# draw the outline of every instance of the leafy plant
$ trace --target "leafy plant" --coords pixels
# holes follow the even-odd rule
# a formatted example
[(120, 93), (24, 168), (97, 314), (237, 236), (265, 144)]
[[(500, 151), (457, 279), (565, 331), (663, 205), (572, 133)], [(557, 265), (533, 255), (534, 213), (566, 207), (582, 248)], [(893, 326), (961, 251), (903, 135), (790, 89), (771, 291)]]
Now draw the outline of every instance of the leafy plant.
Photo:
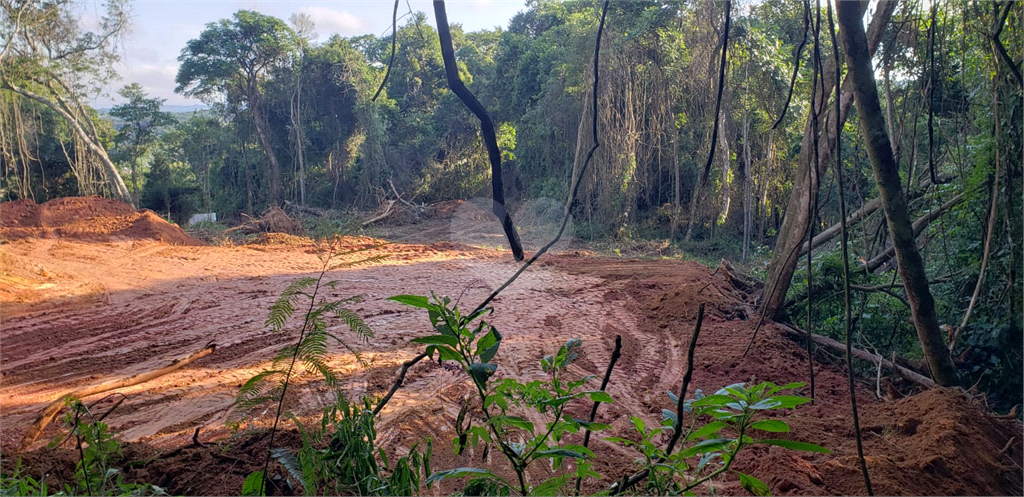
[(44, 480), (37, 480), (29, 475), (23, 473), (22, 464), (22, 460), (18, 458), (11, 474), (0, 474), (0, 496), (44, 496), (49, 495), (48, 487)]
[[(338, 280), (323, 281), (327, 271), (379, 259), (372, 257), (353, 262), (334, 262), (337, 257), (367, 250), (375, 247), (338, 253), (341, 238), (335, 237), (322, 243), (317, 255), (322, 264), (318, 277), (303, 277), (288, 286), (272, 306), (265, 324), (274, 334), (283, 331), (300, 304), (306, 309), (296, 343), (283, 348), (274, 359), (272, 367), (250, 378), (241, 388), (236, 399), (236, 410), (247, 416), (257, 407), (269, 402), (276, 402), (277, 407), (270, 439), (271, 452), (278, 423), (283, 412), (285, 394), (296, 373), (295, 366), (300, 362), (306, 373), (318, 374), (339, 397), (343, 397), (338, 388), (338, 377), (327, 363), (328, 338), (333, 339), (355, 355), (360, 361), (358, 352), (347, 341), (328, 330), (327, 316), (342, 321), (363, 343), (373, 336), (373, 332), (357, 314), (344, 306), (360, 301), (360, 296), (337, 299), (324, 298), (320, 293), (326, 287), (336, 291)], [(245, 495), (262, 495), (265, 491), (265, 483), (271, 454), (270, 451), (263, 471), (251, 473), (242, 489)]]
[[(503, 337), (496, 328), (482, 319), (491, 309), (482, 309), (464, 317), (448, 297), (429, 299), (425, 296), (399, 295), (390, 299), (418, 308), (426, 309), (432, 326), (438, 334), (417, 338), (412, 342), (427, 345), (426, 352), (432, 359), (436, 355), (440, 361), (455, 361), (472, 380), (479, 396), (480, 413), (485, 421), (482, 425), (474, 425), (473, 416), (469, 416), (470, 403), (464, 404), (456, 423), (457, 436), (451, 444), (457, 455), (468, 445), (477, 446), (482, 442), (487, 446), (496, 445), (517, 475), (518, 484), (514, 485), (488, 470), (479, 468), (459, 468), (433, 473), (426, 481), (427, 485), (450, 478), (473, 477), (465, 489), (465, 493), (483, 492), (487, 494), (508, 495), (514, 488), (523, 495), (535, 494), (544, 495), (559, 493), (575, 478), (600, 477), (587, 461), (594, 453), (582, 445), (567, 443), (563, 439), (566, 433), (578, 433), (581, 429), (600, 430), (608, 426), (567, 417), (564, 412), (571, 401), (586, 398), (599, 402), (612, 402), (612, 398), (603, 391), (587, 391), (582, 388), (590, 378), (571, 379), (565, 378), (565, 369), (576, 357), (581, 343), (579, 339), (570, 340), (555, 353), (542, 359), (541, 368), (548, 375), (545, 379), (523, 383), (511, 378), (492, 381), (498, 367), (492, 361), (499, 349)], [(528, 486), (524, 479), (529, 465), (541, 459), (549, 460), (555, 469), (561, 469), (564, 461), (568, 458), (577, 462), (574, 470), (567, 470), (534, 486)], [(540, 428), (517, 413), (516, 408), (532, 409), (548, 419)]]
[[(690, 415), (690, 422), (682, 438), (684, 446), (678, 451), (668, 455), (654, 440), (662, 435), (671, 433), (681, 413), (666, 409), (662, 410), (663, 420), (660, 426), (648, 428), (640, 418), (632, 417), (634, 428), (640, 436), (639, 442), (619, 437), (610, 437), (605, 440), (619, 443), (640, 453), (636, 464), (649, 473), (645, 484), (638, 493), (655, 495), (680, 494), (689, 492), (726, 472), (731, 472), (737, 475), (743, 488), (755, 495), (769, 495), (769, 488), (757, 478), (731, 469), (731, 465), (741, 450), (752, 445), (773, 445), (795, 450), (824, 453), (830, 452), (817, 444), (774, 438), (754, 438), (751, 434), (791, 432), (787, 422), (776, 419), (756, 419), (759, 412), (791, 408), (810, 401), (806, 398), (793, 395), (781, 395), (781, 391), (801, 388), (804, 383), (792, 383), (778, 387), (769, 381), (747, 388), (743, 382), (727, 386), (708, 396), (697, 390), (693, 399), (685, 400), (683, 416)], [(678, 404), (678, 396), (668, 391), (672, 403)]]
[[(120, 444), (109, 431), (108, 426), (100, 421), (82, 423), (82, 414), (91, 415), (85, 405), (76, 400), (72, 404), (72, 408), (65, 416), (64, 421), (70, 430), (68, 438), (74, 437), (80, 457), (72, 481), (64, 484), (64, 490), (55, 495), (167, 495), (161, 488), (150, 484), (128, 483), (123, 481), (123, 475), (120, 469), (113, 467), (113, 463), (122, 456)], [(34, 490), (46, 495), (46, 486), (44, 482), (25, 481), (17, 484), (19, 489)]]
[(374, 416), (370, 402), (364, 398), (362, 405), (351, 403), (339, 394), (335, 403), (325, 407), (319, 426), (309, 429), (298, 423), (304, 446), (296, 455), (285, 449), (275, 449), (273, 456), (285, 467), (291, 477), (302, 484), (305, 495), (419, 495), (424, 476), (430, 474), (431, 442), (427, 441), (425, 451), (421, 452), (417, 443), (410, 449), (409, 454), (398, 459), (392, 466), (383, 449), (375, 446), (376, 433)]
[(236, 399), (236, 410), (246, 413), (270, 401), (278, 402), (282, 399), (288, 384), (295, 374), (294, 368), (296, 363), (302, 364), (305, 372), (319, 374), (330, 388), (337, 387), (338, 377), (326, 362), (327, 357), (328, 339), (332, 339), (354, 354), (359, 359), (359, 353), (344, 339), (328, 330), (327, 318), (332, 317), (341, 321), (364, 343), (373, 337), (373, 332), (355, 312), (345, 306), (362, 301), (362, 295), (338, 299), (325, 298), (320, 294), (324, 288), (336, 290), (339, 282), (335, 280), (323, 282), (327, 271), (370, 261), (377, 258), (364, 259), (356, 262), (333, 262), (337, 257), (354, 253), (359, 251), (336, 252), (340, 239), (336, 237), (323, 246), (318, 256), (322, 263), (321, 271), (317, 277), (303, 277), (290, 284), (273, 304), (265, 324), (274, 334), (285, 330), (289, 320), (301, 303), (306, 309), (297, 342), (281, 349), (274, 359), (271, 369), (266, 370), (249, 379), (241, 388)]

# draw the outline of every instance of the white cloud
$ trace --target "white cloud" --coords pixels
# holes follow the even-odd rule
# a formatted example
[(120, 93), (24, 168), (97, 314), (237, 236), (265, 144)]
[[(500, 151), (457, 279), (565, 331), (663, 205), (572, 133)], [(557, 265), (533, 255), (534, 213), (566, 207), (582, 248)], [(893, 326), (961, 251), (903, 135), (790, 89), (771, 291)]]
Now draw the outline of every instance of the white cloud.
[(343, 36), (351, 36), (364, 33), (370, 27), (370, 23), (364, 21), (347, 11), (342, 11), (316, 6), (307, 6), (300, 9), (299, 12), (309, 15), (315, 23), (315, 31), (320, 34), (321, 39), (325, 39), (334, 34), (339, 34)]

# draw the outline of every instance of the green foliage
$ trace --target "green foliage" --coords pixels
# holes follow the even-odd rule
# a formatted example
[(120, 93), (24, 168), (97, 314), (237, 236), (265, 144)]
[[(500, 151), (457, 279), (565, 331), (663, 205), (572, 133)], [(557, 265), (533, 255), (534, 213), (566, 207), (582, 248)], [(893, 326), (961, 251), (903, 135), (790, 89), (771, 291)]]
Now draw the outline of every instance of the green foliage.
[[(72, 409), (64, 416), (64, 422), (70, 431), (68, 437), (75, 439), (80, 456), (73, 477), (73, 481), (64, 483), (64, 489), (57, 495), (166, 495), (161, 488), (150, 484), (131, 483), (125, 482), (120, 469), (112, 466), (121, 456), (120, 444), (109, 431), (107, 425), (99, 421), (94, 421), (87, 423), (82, 423), (82, 415), (92, 416), (87, 407), (79, 401), (70, 402)], [(45, 491), (45, 485), (39, 482), (35, 488), (40, 491)], [(25, 488), (33, 488), (31, 484)]]
[(320, 254), (325, 267), (318, 277), (302, 277), (285, 288), (271, 307), (265, 326), (275, 333), (283, 332), (287, 327), (290, 319), (297, 309), (305, 309), (297, 343), (282, 348), (275, 357), (271, 368), (254, 376), (244, 383), (236, 397), (236, 409), (244, 415), (267, 402), (279, 402), (287, 383), (300, 373), (293, 371), (294, 363), (299, 362), (306, 372), (321, 377), (332, 390), (338, 386), (337, 376), (326, 362), (328, 342), (332, 339), (359, 358), (358, 352), (343, 338), (328, 330), (328, 317), (341, 321), (360, 341), (365, 342), (373, 337), (373, 332), (355, 312), (344, 306), (361, 301), (361, 296), (338, 299), (326, 298), (319, 294), (326, 288), (336, 289), (339, 281), (321, 281), (335, 255), (331, 244), (328, 254)]
[(49, 490), (46, 484), (42, 479), (37, 480), (29, 475), (23, 473), (21, 458), (17, 458), (12, 473), (0, 475), (0, 495), (5, 496), (44, 496), (49, 495)]
[[(413, 343), (425, 344), (427, 354), (432, 358), (436, 355), (439, 361), (455, 361), (476, 386), (480, 404), (472, 403), (486, 421), (481, 425), (474, 425), (470, 402), (463, 405), (455, 425), (457, 437), (451, 442), (453, 450), (457, 455), (470, 445), (476, 448), (480, 443), (497, 446), (519, 479), (517, 487), (488, 470), (476, 468), (458, 468), (432, 474), (427, 483), (475, 475), (464, 491), (468, 496), (478, 491), (507, 496), (514, 489), (524, 495), (546, 495), (571, 491), (568, 486), (577, 478), (600, 478), (587, 461), (595, 455), (587, 447), (564, 441), (565, 434), (606, 429), (607, 425), (568, 417), (565, 410), (576, 400), (611, 403), (612, 399), (606, 392), (584, 390), (584, 386), (592, 377), (566, 378), (566, 367), (576, 359), (582, 341), (574, 339), (561, 346), (556, 353), (541, 359), (541, 369), (548, 375), (545, 379), (523, 383), (515, 379), (496, 376), (498, 365), (492, 362), (499, 350), (503, 336), (482, 318), (492, 310), (484, 308), (464, 317), (447, 297), (400, 295), (390, 299), (404, 304), (427, 310), (430, 322), (437, 334), (414, 339)], [(529, 466), (539, 460), (548, 460), (558, 474), (532, 486), (526, 485), (524, 476)], [(520, 415), (522, 410), (532, 410), (547, 420), (540, 426)], [(566, 460), (575, 462), (575, 469), (564, 465)]]
[[(728, 471), (737, 475), (744, 489), (755, 495), (769, 495), (768, 487), (757, 478), (729, 469), (741, 449), (754, 445), (772, 445), (799, 451), (830, 453), (827, 449), (816, 444), (776, 438), (758, 438), (761, 434), (790, 433), (790, 425), (779, 419), (757, 419), (763, 411), (792, 409), (811, 400), (799, 396), (782, 394), (783, 391), (803, 387), (802, 382), (780, 386), (765, 382), (748, 388), (742, 383), (727, 386), (708, 396), (697, 390), (693, 399), (685, 400), (683, 414), (668, 409), (662, 411), (663, 420), (660, 426), (648, 428), (639, 417), (632, 417), (633, 426), (639, 437), (639, 441), (618, 437), (606, 438), (637, 451), (640, 455), (635, 464), (650, 473), (643, 486), (634, 490), (643, 495), (677, 495), (684, 494)], [(668, 456), (655, 440), (672, 433), (681, 415), (690, 419), (684, 425), (681, 448)], [(678, 397), (669, 391), (668, 395), (672, 402), (678, 404)]]
[(431, 442), (427, 441), (425, 450), (420, 450), (419, 444), (414, 444), (408, 454), (391, 463), (382, 449), (376, 446), (375, 419), (370, 401), (364, 398), (362, 405), (350, 402), (338, 392), (334, 403), (324, 408), (319, 426), (306, 427), (299, 423), (303, 444), (297, 455), (285, 449), (275, 449), (274, 456), (286, 469), (293, 479), (302, 485), (305, 495), (420, 495), (425, 476), (430, 475)]
[[(364, 398), (361, 405), (349, 402), (343, 392), (337, 376), (326, 362), (329, 337), (359, 358), (359, 354), (345, 339), (328, 330), (327, 317), (341, 321), (359, 340), (366, 342), (374, 333), (357, 314), (344, 306), (360, 301), (361, 296), (333, 300), (320, 294), (327, 289), (337, 290), (338, 281), (323, 281), (326, 271), (378, 259), (369, 258), (354, 262), (336, 262), (337, 257), (353, 254), (361, 250), (337, 253), (338, 237), (322, 246), (319, 256), (323, 265), (319, 276), (299, 278), (284, 289), (271, 308), (264, 325), (276, 334), (287, 330), (296, 311), (305, 311), (297, 342), (281, 350), (274, 360), (273, 367), (254, 376), (244, 384), (237, 395), (235, 410), (245, 415), (266, 402), (277, 402), (280, 411), (288, 384), (296, 379), (295, 364), (300, 363), (307, 373), (320, 377), (334, 393), (335, 402), (324, 407), (319, 427), (306, 427), (294, 415), (287, 414), (299, 427), (303, 446), (296, 454), (282, 448), (271, 448), (268, 454), (280, 463), (294, 481), (301, 485), (306, 495), (415, 495), (420, 493), (422, 480), (430, 474), (431, 443), (427, 441), (425, 451), (418, 450), (418, 443), (404, 456), (391, 463), (382, 448), (376, 446), (375, 418), (370, 401)], [(265, 493), (265, 472), (257, 471), (247, 476), (242, 489), (243, 495), (261, 495)]]

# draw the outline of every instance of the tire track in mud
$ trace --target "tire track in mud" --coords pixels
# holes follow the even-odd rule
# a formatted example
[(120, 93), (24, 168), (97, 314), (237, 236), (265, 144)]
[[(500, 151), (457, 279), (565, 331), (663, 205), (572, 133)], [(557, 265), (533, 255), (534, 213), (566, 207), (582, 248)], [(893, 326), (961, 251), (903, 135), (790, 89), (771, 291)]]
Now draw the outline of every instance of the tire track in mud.
[[(171, 247), (148, 243), (90, 244), (48, 240), (43, 247), (20, 241), (16, 254), (29, 259), (42, 252), (60, 275), (74, 274), (73, 281), (99, 283), (109, 288), (109, 303), (64, 306), (41, 295), (29, 311), (3, 320), (3, 388), (0, 405), (6, 416), (1, 438), (5, 447), (18, 436), (41, 406), (68, 390), (155, 369), (214, 340), (218, 351), (190, 366), (150, 382), (122, 390), (129, 398), (108, 419), (113, 430), (125, 430), (126, 439), (150, 438), (159, 443), (189, 435), (196, 425), (214, 431), (223, 426), (224, 416), (240, 384), (264, 368), (280, 348), (295, 338), (292, 333), (273, 334), (262, 325), (270, 306), (280, 292), (297, 277), (314, 271), (320, 262), (304, 248), (274, 246), (264, 250), (212, 247)], [(399, 364), (419, 351), (407, 341), (426, 332), (428, 325), (425, 314), (385, 299), (399, 293), (451, 295), (468, 307), (483, 298), (493, 285), (480, 279), (481, 275), (499, 280), (519, 267), (491, 252), (466, 255), (466, 247), (456, 247), (454, 252), (396, 246), (396, 259), (329, 273), (341, 283), (332, 298), (363, 294), (365, 300), (352, 306), (377, 333), (368, 344), (360, 344), (340, 325), (331, 326), (369, 356), (370, 368), (361, 370), (343, 346), (331, 344), (329, 363), (342, 373), (349, 395), (376, 394), (389, 385)], [(600, 280), (539, 268), (532, 270), (495, 301), (494, 325), (508, 332), (500, 359), (505, 372), (531, 378), (539, 373), (538, 360), (572, 337), (583, 338), (588, 357), (607, 356), (606, 330), (633, 327), (628, 314), (608, 308), (595, 284)], [(439, 368), (415, 368), (395, 400), (395, 406), (413, 402), (435, 407), (411, 411), (455, 417), (462, 396), (468, 392), (465, 380)], [(322, 385), (301, 380), (296, 408), (300, 415), (316, 413), (323, 402)], [(543, 320), (553, 316), (568, 325), (550, 330)], [(440, 426), (439, 420), (427, 415), (416, 426)], [(389, 430), (386, 415), (381, 432)]]

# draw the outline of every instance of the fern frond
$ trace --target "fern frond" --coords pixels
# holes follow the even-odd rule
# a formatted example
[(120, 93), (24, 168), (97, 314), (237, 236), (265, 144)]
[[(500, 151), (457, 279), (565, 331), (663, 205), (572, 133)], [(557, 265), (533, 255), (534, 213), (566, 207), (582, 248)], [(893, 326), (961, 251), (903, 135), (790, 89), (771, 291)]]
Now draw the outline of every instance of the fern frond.
[(339, 307), (334, 311), (335, 317), (343, 321), (356, 336), (362, 339), (363, 343), (368, 342), (369, 338), (374, 337), (374, 333), (361, 317), (353, 311), (349, 309)]
[(279, 351), (273, 360), (274, 367), (283, 366), (290, 362), (295, 353), (296, 344), (289, 344), (279, 350)]
[(268, 379), (273, 376), (283, 373), (282, 371), (273, 369), (261, 372), (246, 381), (240, 389), (236, 397), (236, 404), (250, 399), (263, 396), (268, 388), (269, 383)]
[(327, 342), (325, 332), (321, 330), (315, 330), (307, 335), (299, 345), (297, 357), (299, 360), (306, 361), (313, 359), (321, 360), (325, 360), (327, 356)]
[(295, 312), (295, 305), (300, 297), (305, 296), (309, 299), (309, 295), (303, 291), (309, 287), (316, 284), (317, 279), (310, 277), (303, 277), (293, 282), (283, 291), (279, 297), (271, 307), (271, 311), (264, 325), (270, 328), (274, 332), (278, 332), (282, 330), (287, 320)]
[(333, 388), (337, 385), (338, 381), (337, 377), (335, 373), (326, 362), (318, 358), (307, 358), (304, 362), (305, 369), (310, 373), (318, 373), (325, 381), (328, 386)]
[(307, 481), (303, 472), (302, 466), (298, 457), (287, 449), (283, 448), (276, 448), (272, 450), (271, 454), (288, 472), (290, 476), (302, 485), (305, 490), (311, 488)]
[(336, 341), (352, 354), (360, 365), (364, 367), (368, 365), (362, 358), (360, 352), (348, 344), (345, 340), (338, 336), (334, 334), (329, 332), (325, 332), (326, 335), (332, 338)]

